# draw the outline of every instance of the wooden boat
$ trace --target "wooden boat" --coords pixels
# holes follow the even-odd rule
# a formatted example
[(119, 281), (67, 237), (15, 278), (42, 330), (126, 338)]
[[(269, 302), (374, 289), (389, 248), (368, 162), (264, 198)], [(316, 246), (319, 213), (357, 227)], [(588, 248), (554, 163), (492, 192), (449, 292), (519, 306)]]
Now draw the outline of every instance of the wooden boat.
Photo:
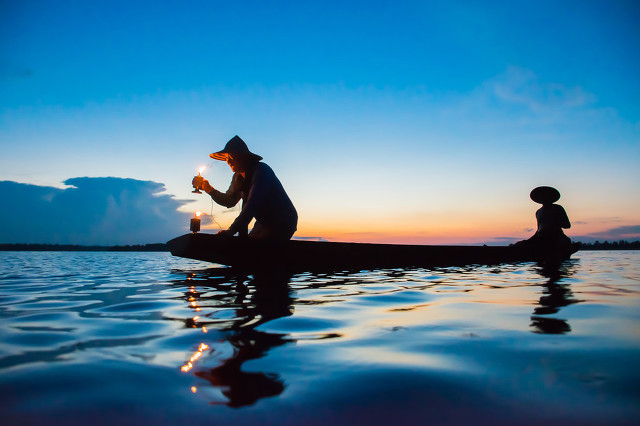
[(173, 239), (167, 243), (172, 255), (250, 270), (284, 269), (298, 272), (324, 270), (355, 270), (404, 267), (422, 267), (479, 264), (493, 264), (509, 262), (534, 261), (561, 261), (567, 259), (580, 248), (577, 242), (564, 250), (541, 253), (525, 247), (517, 246), (455, 246), (378, 244), (292, 240), (280, 243), (272, 243), (242, 238), (200, 233), (191, 233)]

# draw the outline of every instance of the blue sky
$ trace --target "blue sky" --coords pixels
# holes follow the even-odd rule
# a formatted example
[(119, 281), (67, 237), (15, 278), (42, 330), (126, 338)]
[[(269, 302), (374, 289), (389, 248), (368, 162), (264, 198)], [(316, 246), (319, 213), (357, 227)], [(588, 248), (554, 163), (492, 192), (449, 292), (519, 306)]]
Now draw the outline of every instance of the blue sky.
[[(229, 212), (190, 192), (190, 177), (203, 165), (211, 166), (203, 173), (218, 189), (226, 189), (231, 175), (226, 165), (207, 158), (237, 133), (275, 169), (301, 215), (298, 235), (347, 240), (476, 243), (498, 238), (524, 238), (532, 231), (536, 206), (527, 197), (535, 185), (555, 185), (563, 194), (561, 201), (575, 224), (569, 236), (596, 235), (640, 225), (640, 54), (640, 6), (634, 1), (494, 2), (411, 2), (320, 2), (202, 1), (179, 5), (174, 2), (75, 2), (3, 1), (0, 16), (0, 180), (57, 187), (69, 178), (113, 176), (161, 183), (176, 200), (195, 200), (181, 206), (181, 211), (210, 210), (223, 226), (228, 225), (238, 210)], [(14, 212), (10, 201), (1, 208)]]

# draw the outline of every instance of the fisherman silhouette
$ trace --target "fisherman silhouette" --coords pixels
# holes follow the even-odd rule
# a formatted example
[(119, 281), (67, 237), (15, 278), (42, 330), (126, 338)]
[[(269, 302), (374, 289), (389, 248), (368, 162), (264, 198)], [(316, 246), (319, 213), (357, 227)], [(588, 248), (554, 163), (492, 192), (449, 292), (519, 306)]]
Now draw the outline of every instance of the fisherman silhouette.
[(569, 219), (563, 207), (554, 203), (560, 199), (560, 193), (554, 188), (546, 186), (541, 186), (532, 190), (529, 197), (536, 203), (542, 204), (542, 207), (536, 211), (537, 227), (536, 233), (527, 240), (521, 241), (516, 244), (520, 246), (524, 245), (539, 250), (555, 250), (567, 248), (571, 245), (571, 239), (564, 234), (563, 229), (567, 229), (571, 227)]
[(251, 152), (244, 141), (237, 135), (228, 141), (223, 150), (210, 154), (211, 158), (227, 162), (234, 174), (230, 185), (226, 192), (221, 192), (212, 187), (208, 181), (199, 175), (193, 178), (192, 185), (196, 188), (201, 189), (208, 193), (217, 204), (230, 208), (235, 206), (241, 198), (243, 202), (241, 213), (227, 230), (219, 231), (223, 235), (231, 236), (237, 233), (242, 236), (247, 235), (247, 228), (252, 219), (257, 219), (248, 237), (256, 239), (274, 241), (285, 241), (290, 239), (296, 231), (298, 216), (295, 208), (280, 182), (271, 168), (261, 161), (262, 157)]

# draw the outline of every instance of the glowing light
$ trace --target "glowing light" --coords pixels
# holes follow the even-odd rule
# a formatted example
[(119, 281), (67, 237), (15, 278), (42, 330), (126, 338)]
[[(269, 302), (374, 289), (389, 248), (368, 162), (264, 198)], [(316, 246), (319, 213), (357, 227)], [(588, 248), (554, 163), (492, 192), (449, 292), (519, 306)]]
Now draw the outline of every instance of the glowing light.
[(204, 167), (201, 167), (198, 171), (199, 174), (203, 172), (206, 168), (206, 166), (202, 166)]
[(202, 309), (198, 307), (197, 303), (193, 297), (191, 297), (189, 298), (190, 302), (190, 305), (193, 309), (194, 307), (196, 312), (202, 311), (200, 310)]
[(206, 326), (203, 326), (202, 329), (203, 332), (206, 333), (209, 331), (207, 329)]
[(202, 214), (202, 212), (198, 211), (196, 211), (195, 214), (196, 217), (200, 217)]
[(198, 392), (197, 391), (197, 387), (196, 386), (192, 386), (191, 388), (191, 392), (194, 393)]
[(209, 347), (206, 343), (201, 343), (198, 348), (198, 349), (190, 358), (189, 362), (188, 362), (180, 368), (182, 372), (186, 372), (190, 371), (193, 367), (195, 361), (202, 357), (204, 351), (208, 349)]
[(200, 316), (197, 316), (193, 317), (193, 320), (194, 322), (198, 320), (199, 318), (200, 320)]

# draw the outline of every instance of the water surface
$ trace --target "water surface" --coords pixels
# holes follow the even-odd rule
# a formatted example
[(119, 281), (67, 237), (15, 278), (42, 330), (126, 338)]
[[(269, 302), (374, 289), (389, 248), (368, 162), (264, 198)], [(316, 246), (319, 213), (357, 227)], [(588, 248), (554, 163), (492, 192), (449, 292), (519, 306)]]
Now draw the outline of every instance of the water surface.
[(336, 272), (331, 274), (247, 275), (215, 265), (171, 257), (168, 253), (0, 252), (0, 410), (4, 424), (114, 424), (205, 422), (209, 424), (385, 424), (400, 422), (411, 424), (481, 423), (516, 424), (639, 424), (640, 416), (640, 251), (579, 252), (559, 269), (548, 269), (532, 263), (493, 266)]

